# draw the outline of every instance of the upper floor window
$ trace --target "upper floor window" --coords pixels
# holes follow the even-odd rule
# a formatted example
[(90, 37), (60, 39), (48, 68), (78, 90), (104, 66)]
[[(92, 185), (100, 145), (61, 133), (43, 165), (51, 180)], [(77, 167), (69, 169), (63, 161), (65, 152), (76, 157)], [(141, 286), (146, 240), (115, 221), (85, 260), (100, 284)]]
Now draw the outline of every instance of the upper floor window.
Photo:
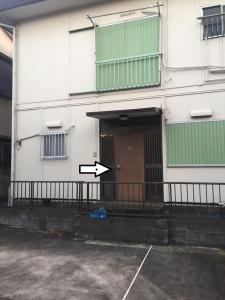
[(203, 8), (203, 16), (202, 20), (203, 24), (203, 38), (205, 39), (217, 37), (225, 35), (225, 5), (214, 5), (216, 6), (212, 6)]
[(160, 19), (159, 15), (154, 15), (154, 16), (122, 22), (105, 26), (98, 26), (96, 29), (96, 74), (97, 92), (133, 88), (155, 86), (160, 85)]

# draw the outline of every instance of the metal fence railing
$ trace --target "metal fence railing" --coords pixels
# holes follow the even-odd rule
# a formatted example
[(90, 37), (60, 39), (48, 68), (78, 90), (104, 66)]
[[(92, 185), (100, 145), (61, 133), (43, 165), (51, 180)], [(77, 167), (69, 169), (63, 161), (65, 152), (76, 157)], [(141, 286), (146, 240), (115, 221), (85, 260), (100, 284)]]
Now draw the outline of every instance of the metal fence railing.
[(9, 189), (8, 198), (3, 201), (4, 205), (17, 208), (36, 208), (40, 207), (59, 208), (72, 208), (82, 213), (87, 214), (96, 209), (104, 207), (109, 215), (137, 215), (148, 216), (153, 214), (188, 215), (225, 215), (225, 183), (178, 182), (130, 183), (102, 182), (48, 181), (11, 181), (8, 185)]
[(65, 208), (69, 207), (78, 208), (83, 198), (83, 182), (67, 181), (11, 181), (9, 184), (9, 188), (8, 205), (15, 207), (45, 207), (49, 206), (50, 207)]

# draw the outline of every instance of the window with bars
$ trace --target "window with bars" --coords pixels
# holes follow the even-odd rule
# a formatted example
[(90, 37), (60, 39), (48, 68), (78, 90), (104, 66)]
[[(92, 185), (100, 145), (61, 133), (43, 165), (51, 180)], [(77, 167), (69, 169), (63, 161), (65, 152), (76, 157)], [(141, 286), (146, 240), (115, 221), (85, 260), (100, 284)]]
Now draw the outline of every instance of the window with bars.
[(168, 123), (166, 126), (167, 154), (167, 162), (169, 166), (225, 166), (225, 120), (214, 120), (212, 121), (202, 121), (178, 123)]
[(202, 19), (203, 29), (203, 39), (213, 38), (225, 35), (225, 5), (214, 5), (216, 6), (212, 6), (203, 8), (203, 15)]
[(98, 92), (141, 87), (156, 86), (160, 84), (160, 17), (156, 15), (149, 17), (145, 17), (140, 19), (132, 20), (110, 25), (96, 27), (96, 88)]
[(67, 158), (66, 145), (66, 137), (67, 137), (66, 133), (62, 132), (46, 132), (42, 135), (41, 140), (42, 138), (41, 155), (42, 159), (50, 160), (65, 159)]

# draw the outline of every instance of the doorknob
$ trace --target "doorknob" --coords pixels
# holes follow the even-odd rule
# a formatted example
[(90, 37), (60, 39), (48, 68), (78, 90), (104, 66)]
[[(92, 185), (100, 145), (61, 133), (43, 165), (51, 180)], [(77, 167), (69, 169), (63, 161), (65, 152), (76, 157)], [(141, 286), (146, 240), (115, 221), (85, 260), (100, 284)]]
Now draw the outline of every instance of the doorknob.
[(120, 165), (117, 165), (116, 168), (119, 169), (120, 169)]

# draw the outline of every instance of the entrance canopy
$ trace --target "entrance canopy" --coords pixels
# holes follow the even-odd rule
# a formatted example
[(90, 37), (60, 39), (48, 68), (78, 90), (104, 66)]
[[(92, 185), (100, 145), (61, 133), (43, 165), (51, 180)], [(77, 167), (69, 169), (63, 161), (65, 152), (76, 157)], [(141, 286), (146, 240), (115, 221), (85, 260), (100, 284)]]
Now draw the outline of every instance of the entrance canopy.
[(162, 111), (161, 108), (156, 107), (152, 107), (150, 108), (135, 109), (123, 110), (106, 111), (92, 112), (88, 112), (85, 114), (89, 117), (98, 118), (96, 119), (104, 120), (115, 119), (124, 120), (132, 118), (142, 117), (153, 116), (157, 116), (161, 115)]

